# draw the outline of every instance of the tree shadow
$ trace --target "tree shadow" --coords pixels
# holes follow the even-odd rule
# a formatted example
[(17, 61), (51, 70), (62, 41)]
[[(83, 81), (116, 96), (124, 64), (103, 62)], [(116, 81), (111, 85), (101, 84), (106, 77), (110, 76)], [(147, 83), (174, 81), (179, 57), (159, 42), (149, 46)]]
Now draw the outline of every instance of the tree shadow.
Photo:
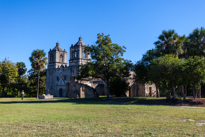
[[(162, 98), (156, 98), (134, 97), (126, 97), (116, 98), (112, 98), (108, 100), (107, 101), (105, 97), (102, 97), (98, 98), (94, 98), (88, 99), (84, 98), (78, 99), (64, 99), (66, 98), (58, 99), (43, 99), (35, 100), (29, 101), (31, 100), (13, 101), (1, 101), (0, 104), (7, 104), (26, 103), (33, 103), (31, 104), (38, 103), (67, 103), (84, 104), (107, 105), (149, 105), (149, 106), (153, 105), (157, 105), (162, 106), (160, 105), (167, 106), (197, 106), (204, 107), (204, 103), (200, 103), (192, 100), (193, 99), (189, 99), (185, 101), (176, 99), (169, 99), (169, 100)], [(205, 101), (204, 98), (203, 101)]]

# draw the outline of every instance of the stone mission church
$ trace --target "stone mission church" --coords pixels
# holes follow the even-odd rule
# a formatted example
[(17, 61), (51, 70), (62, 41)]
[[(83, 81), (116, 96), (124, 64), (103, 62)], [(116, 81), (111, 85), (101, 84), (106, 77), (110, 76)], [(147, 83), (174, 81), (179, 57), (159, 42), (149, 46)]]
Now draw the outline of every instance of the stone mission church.
[[(57, 42), (55, 47), (51, 50), (48, 53), (48, 62), (46, 78), (46, 94), (50, 94), (56, 97), (83, 98), (81, 97), (90, 98), (97, 97), (100, 95), (106, 95), (106, 85), (101, 79), (87, 78), (78, 81), (73, 78), (73, 76), (76, 76), (78, 72), (78, 66), (86, 63), (91, 60), (90, 59), (90, 55), (84, 52), (84, 48), (87, 47), (83, 41), (82, 42), (82, 37), (79, 37), (79, 38), (78, 42), (74, 45), (72, 44), (70, 48), (70, 53), (69, 66), (67, 66), (67, 53), (65, 49), (63, 50), (60, 46), (58, 42)], [(129, 85), (130, 86), (129, 91), (126, 92), (126, 95), (130, 97), (137, 96), (156, 96), (156, 89), (155, 85), (150, 85), (148, 84), (142, 85), (134, 81), (132, 77), (133, 77), (133, 72), (129, 72), (131, 73), (131, 75), (128, 79)]]

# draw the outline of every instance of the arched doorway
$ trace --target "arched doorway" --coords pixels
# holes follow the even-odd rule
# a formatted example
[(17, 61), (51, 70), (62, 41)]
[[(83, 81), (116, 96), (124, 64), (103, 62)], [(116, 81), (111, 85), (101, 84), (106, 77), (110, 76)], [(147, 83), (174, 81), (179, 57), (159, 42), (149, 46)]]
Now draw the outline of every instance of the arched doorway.
[(152, 97), (152, 87), (149, 87), (149, 96)]
[(81, 98), (84, 98), (85, 96), (85, 87), (81, 87), (80, 90), (80, 94)]
[(59, 97), (63, 97), (63, 91), (61, 87), (59, 90)]
[(131, 97), (131, 87), (129, 87), (129, 97)]

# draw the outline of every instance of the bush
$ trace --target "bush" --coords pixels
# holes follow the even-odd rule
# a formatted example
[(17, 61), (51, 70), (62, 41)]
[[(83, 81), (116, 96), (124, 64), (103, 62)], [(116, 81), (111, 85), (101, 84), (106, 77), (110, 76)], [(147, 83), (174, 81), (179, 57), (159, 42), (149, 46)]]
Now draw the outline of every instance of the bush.
[(110, 93), (111, 95), (115, 95), (117, 97), (126, 96), (125, 93), (128, 89), (129, 91), (129, 83), (125, 80), (127, 79), (119, 78), (115, 78), (110, 81), (110, 85), (109, 87)]

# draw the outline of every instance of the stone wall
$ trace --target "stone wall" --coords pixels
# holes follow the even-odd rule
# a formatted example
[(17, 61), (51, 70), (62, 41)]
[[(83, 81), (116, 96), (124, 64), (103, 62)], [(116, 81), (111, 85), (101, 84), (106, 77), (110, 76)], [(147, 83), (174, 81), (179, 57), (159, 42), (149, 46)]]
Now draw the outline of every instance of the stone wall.
[(55, 96), (53, 97), (57, 97), (61, 96), (60, 91), (61, 88), (62, 90), (62, 96), (65, 97), (66, 95), (66, 82), (67, 84), (70, 80), (72, 67), (66, 67), (62, 66), (59, 68), (53, 68), (47, 69), (46, 84), (47, 88), (46, 89), (46, 94), (50, 94)]
[(134, 83), (130, 86), (131, 90), (131, 97), (135, 97), (138, 96), (137, 93), (137, 87), (136, 83)]
[(92, 80), (93, 85), (91, 86), (94, 88), (95, 88), (99, 95), (107, 95), (107, 86), (105, 82), (99, 78), (96, 78)]
[(97, 84), (96, 88), (95, 86), (96, 91), (98, 94), (99, 95), (107, 95), (106, 88), (105, 90), (105, 85), (103, 84)]
[(150, 88), (151, 90), (151, 97), (156, 97), (156, 88), (155, 84), (145, 84), (145, 96), (150, 96)]
[(68, 82), (69, 85), (66, 87), (69, 87), (69, 90), (67, 90), (67, 96), (70, 98), (83, 98), (81, 97), (89, 98), (93, 98), (98, 97), (98, 93), (95, 91), (97, 90), (87, 85), (74, 80), (72, 77), (69, 84)]
[(78, 83), (81, 83), (89, 86), (95, 89), (99, 96), (100, 95), (107, 95), (106, 89), (107, 91), (106, 87), (106, 83), (105, 82), (98, 78), (94, 78), (90, 77), (91, 78), (85, 78), (78, 81)]
[(138, 96), (145, 96), (145, 85), (141, 84), (138, 83), (137, 86), (138, 87), (138, 91), (136, 92), (138, 92)]
[[(143, 96), (156, 96), (156, 88), (155, 84), (151, 84), (147, 83), (146, 84), (142, 84), (135, 82), (134, 77), (135, 79), (135, 73), (132, 71), (130, 71), (130, 75), (127, 79), (127, 80), (129, 84), (129, 89), (126, 93), (127, 98), (128, 97)], [(151, 93), (150, 91), (151, 89)]]

